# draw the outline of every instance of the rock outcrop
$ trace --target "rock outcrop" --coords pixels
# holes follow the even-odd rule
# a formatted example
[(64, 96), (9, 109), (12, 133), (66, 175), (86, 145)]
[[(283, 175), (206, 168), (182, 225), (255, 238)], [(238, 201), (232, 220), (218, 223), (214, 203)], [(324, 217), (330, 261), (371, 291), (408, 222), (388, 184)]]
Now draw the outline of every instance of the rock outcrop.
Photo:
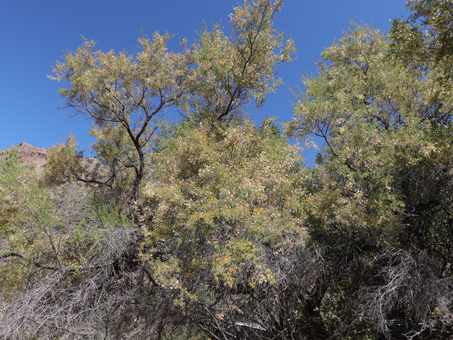
[[(39, 148), (27, 143), (20, 143), (17, 147), (20, 156), (21, 164), (30, 164), (35, 166), (35, 169), (38, 175), (42, 173), (47, 160), (47, 150), (44, 148)], [(3, 157), (11, 148), (0, 151), (0, 157)]]

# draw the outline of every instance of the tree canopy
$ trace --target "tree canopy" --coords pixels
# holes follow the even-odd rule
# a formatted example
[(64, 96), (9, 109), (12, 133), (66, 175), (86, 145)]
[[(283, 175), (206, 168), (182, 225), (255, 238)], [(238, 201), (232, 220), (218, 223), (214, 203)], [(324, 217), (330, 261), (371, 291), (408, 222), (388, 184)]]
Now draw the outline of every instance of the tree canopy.
[[(184, 40), (179, 51), (168, 51), (169, 34), (139, 37), (140, 51), (135, 54), (98, 51), (90, 40), (55, 64), (53, 79), (63, 83), (60, 92), (69, 107), (93, 120), (93, 159), (84, 158), (74, 137), (49, 149), (46, 169), (40, 178), (30, 167), (22, 164), (15, 148), (0, 159), (0, 338), (11, 339), (417, 339), (450, 339), (453, 333), (453, 109), (451, 20), (453, 9), (450, 1), (409, 0), (406, 7), (413, 12), (408, 19), (395, 19), (388, 34), (370, 26), (353, 24), (340, 38), (322, 52), (317, 75), (302, 78), (303, 90), (296, 94), (293, 119), (281, 126), (268, 117), (259, 127), (246, 115), (251, 105), (260, 108), (267, 95), (281, 86), (277, 66), (294, 58), (295, 44), (272, 26), (274, 18), (283, 7), (282, 1), (246, 0), (230, 14), (230, 35), (219, 25), (204, 27), (191, 47)], [(288, 142), (290, 136), (318, 147), (317, 164), (312, 169), (305, 165), (300, 147)], [(165, 119), (169, 109), (180, 110), (181, 120), (171, 123)]]

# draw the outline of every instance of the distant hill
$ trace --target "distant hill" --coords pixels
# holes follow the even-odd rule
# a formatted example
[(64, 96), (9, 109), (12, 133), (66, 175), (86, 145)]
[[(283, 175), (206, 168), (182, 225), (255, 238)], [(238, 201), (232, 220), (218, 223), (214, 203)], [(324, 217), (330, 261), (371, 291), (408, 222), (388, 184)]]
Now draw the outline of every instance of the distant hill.
[[(28, 165), (34, 165), (36, 173), (40, 176), (43, 172), (47, 161), (47, 149), (43, 148), (36, 147), (28, 143), (23, 142), (17, 145), (16, 147), (19, 153), (20, 157), (21, 164)], [(100, 162), (96, 160), (96, 158), (87, 157), (83, 157), (80, 164), (84, 168), (89, 171), (101, 171), (103, 168)], [(11, 148), (12, 147), (0, 151), (0, 160)]]
[[(44, 148), (39, 148), (27, 143), (23, 142), (16, 146), (20, 155), (20, 159), (22, 164), (30, 164), (35, 165), (35, 169), (37, 174), (41, 174), (47, 161), (47, 150)], [(7, 149), (0, 151), (0, 157), (2, 157), (12, 148), (7, 148)]]

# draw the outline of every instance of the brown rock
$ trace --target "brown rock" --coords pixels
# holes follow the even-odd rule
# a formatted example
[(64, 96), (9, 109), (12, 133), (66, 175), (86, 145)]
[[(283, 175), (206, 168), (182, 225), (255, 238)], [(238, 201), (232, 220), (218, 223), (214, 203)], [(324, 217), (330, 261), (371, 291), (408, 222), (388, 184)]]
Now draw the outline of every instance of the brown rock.
[[(17, 147), (20, 156), (21, 164), (30, 164), (35, 166), (35, 169), (38, 175), (42, 173), (47, 160), (47, 152), (45, 148), (39, 148), (27, 143), (20, 143)], [(0, 151), (0, 157), (4, 156), (11, 148)]]

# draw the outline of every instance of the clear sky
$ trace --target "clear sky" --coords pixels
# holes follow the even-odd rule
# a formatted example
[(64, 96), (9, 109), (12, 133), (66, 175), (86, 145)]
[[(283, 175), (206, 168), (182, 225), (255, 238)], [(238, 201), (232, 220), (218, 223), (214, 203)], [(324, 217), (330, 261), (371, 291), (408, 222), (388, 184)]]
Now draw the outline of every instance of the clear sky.
[[(177, 45), (184, 37), (193, 42), (204, 21), (209, 25), (221, 21), (228, 31), (228, 15), (239, 0), (20, 0), (0, 0), (0, 40), (3, 51), (0, 55), (0, 150), (25, 142), (41, 147), (47, 147), (64, 141), (69, 132), (74, 133), (83, 151), (89, 155), (89, 146), (93, 140), (87, 135), (91, 122), (82, 116), (70, 117), (73, 112), (60, 108), (63, 101), (57, 92), (59, 84), (47, 78), (56, 60), (60, 60), (65, 50), (74, 50), (82, 44), (82, 36), (98, 42), (97, 47), (103, 50), (130, 51), (137, 50), (137, 39), (141, 30), (150, 37), (156, 30), (162, 33), (167, 32), (174, 35), (170, 48)], [(342, 29), (348, 29), (350, 20), (366, 23), (387, 32), (392, 18), (408, 16), (404, 0), (286, 0), (284, 7), (275, 20), (275, 27), (294, 39), (298, 50), (296, 61), (281, 66), (278, 73), (286, 85), (279, 88), (276, 93), (269, 96), (265, 105), (259, 110), (252, 109), (249, 116), (257, 122), (268, 116), (277, 116), (280, 122), (289, 120), (293, 114), (291, 102), (295, 99), (289, 90), (301, 85), (300, 76), (316, 73), (315, 63), (320, 60), (320, 53), (336, 39), (341, 38)]]

